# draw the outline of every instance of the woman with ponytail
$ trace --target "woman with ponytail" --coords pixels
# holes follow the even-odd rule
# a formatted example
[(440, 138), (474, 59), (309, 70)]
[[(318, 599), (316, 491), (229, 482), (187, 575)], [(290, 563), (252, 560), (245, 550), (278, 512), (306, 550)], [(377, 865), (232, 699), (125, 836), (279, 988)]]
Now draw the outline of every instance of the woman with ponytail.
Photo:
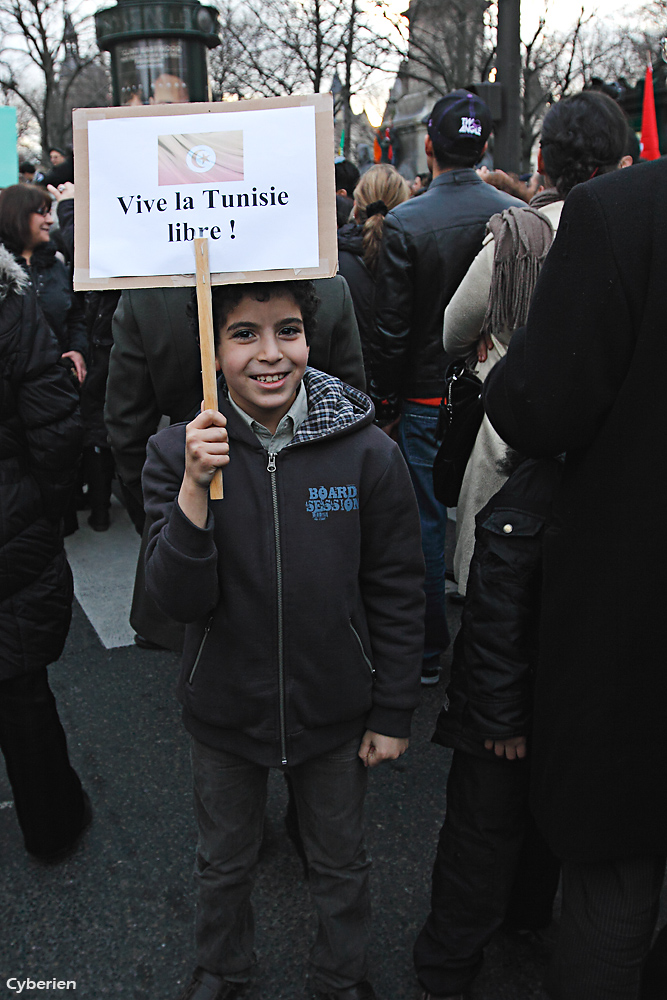
[(385, 217), (388, 211), (410, 198), (409, 185), (393, 166), (378, 163), (362, 175), (354, 191), (354, 207), (351, 221), (338, 230), (339, 270), (349, 284), (359, 329), (366, 365), (366, 345), (374, 314), (375, 274)]

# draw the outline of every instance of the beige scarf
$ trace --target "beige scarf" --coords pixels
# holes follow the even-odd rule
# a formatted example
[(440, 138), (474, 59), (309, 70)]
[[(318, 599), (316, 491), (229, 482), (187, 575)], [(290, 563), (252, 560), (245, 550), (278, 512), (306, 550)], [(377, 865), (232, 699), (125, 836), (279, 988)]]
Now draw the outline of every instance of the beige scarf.
[(503, 330), (512, 331), (526, 323), (531, 299), (540, 271), (554, 238), (554, 230), (548, 218), (538, 209), (563, 198), (555, 189), (549, 189), (535, 196), (526, 208), (512, 207), (492, 217), (487, 224), (487, 231), (493, 234), (495, 244), (492, 281), (482, 332), (497, 335)]

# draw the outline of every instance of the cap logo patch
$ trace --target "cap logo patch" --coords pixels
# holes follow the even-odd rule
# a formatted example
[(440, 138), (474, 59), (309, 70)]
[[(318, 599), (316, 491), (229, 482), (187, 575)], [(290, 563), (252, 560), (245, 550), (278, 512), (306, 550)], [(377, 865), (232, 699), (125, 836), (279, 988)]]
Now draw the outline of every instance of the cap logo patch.
[(470, 135), (481, 137), (482, 131), (482, 125), (479, 119), (470, 117), (462, 117), (461, 122), (461, 127), (459, 130), (459, 134)]

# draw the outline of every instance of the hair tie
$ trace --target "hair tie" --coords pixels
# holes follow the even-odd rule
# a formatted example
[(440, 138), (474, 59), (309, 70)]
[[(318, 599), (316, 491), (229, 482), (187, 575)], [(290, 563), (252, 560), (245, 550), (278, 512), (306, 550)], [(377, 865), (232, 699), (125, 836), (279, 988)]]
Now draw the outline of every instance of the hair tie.
[(367, 219), (379, 213), (385, 216), (389, 210), (383, 200), (378, 200), (368, 205), (365, 210)]

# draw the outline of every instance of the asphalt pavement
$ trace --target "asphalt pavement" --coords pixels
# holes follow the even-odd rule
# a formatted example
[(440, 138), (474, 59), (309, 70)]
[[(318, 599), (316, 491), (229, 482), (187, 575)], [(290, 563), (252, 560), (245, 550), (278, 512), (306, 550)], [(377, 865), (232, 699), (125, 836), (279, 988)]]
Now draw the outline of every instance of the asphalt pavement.
[[(193, 968), (194, 889), (192, 875), (196, 835), (191, 806), (188, 745), (174, 693), (178, 662), (175, 654), (142, 650), (132, 645), (126, 622), (137, 541), (123, 511), (115, 506), (112, 533), (98, 536), (85, 527), (68, 542), (78, 596), (65, 653), (50, 673), (73, 762), (92, 801), (95, 819), (76, 855), (56, 867), (47, 867), (30, 860), (23, 848), (4, 767), (0, 761), (0, 890), (2, 921), (0, 940), (0, 999), (76, 996), (82, 1000), (121, 996), (133, 1000), (176, 1000)], [(374, 939), (371, 977), (381, 1000), (417, 1000), (420, 994), (412, 970), (411, 947), (428, 909), (430, 871), (445, 806), (445, 784), (451, 753), (429, 742), (446, 685), (424, 689), (408, 754), (371, 772), (367, 809), (368, 841), (373, 859)], [(295, 1000), (302, 996), (304, 963), (315, 926), (301, 865), (284, 830), (285, 790), (280, 774), (271, 773), (265, 839), (255, 889), (257, 976), (247, 1000)], [(547, 1000), (541, 986), (546, 963), (543, 952), (499, 934), (492, 942), (470, 1000)], [(76, 989), (16, 989), (15, 981), (75, 981)], [(451, 628), (456, 629), (461, 606), (450, 602)]]

